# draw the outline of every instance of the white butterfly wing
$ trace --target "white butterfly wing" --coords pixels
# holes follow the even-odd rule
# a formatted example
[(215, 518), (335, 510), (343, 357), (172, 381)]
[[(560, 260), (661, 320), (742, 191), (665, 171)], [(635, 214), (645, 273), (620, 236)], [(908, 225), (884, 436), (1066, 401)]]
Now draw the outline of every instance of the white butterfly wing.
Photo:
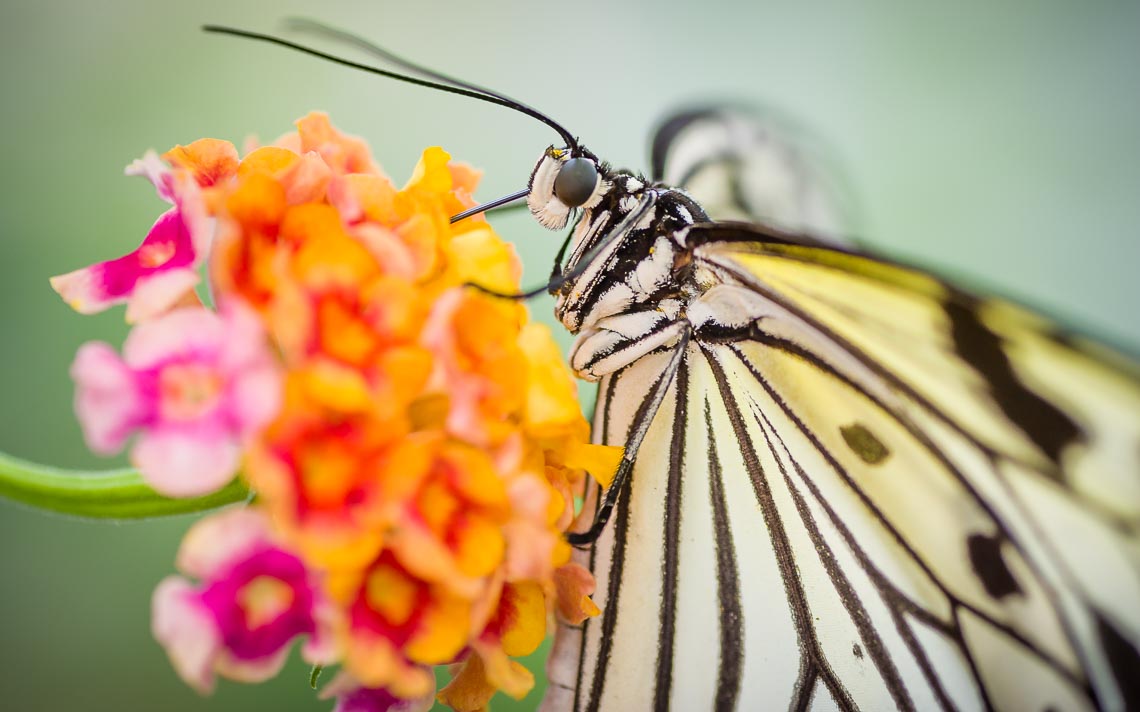
[(820, 139), (774, 111), (730, 105), (714, 105), (676, 112), (661, 123), (651, 144), (652, 179), (684, 190), (703, 206), (712, 220), (758, 222), (790, 232), (807, 234), (834, 244), (846, 244), (857, 227), (856, 202), (836, 163), (822, 147)]
[[(1003, 303), (976, 301), (921, 272), (825, 248), (742, 240), (741, 228), (713, 226), (727, 237), (696, 249), (693, 258), (735, 307), (707, 312), (650, 427), (611, 523), (585, 561), (598, 577), (601, 617), (560, 635), (550, 665), (553, 682), (546, 709), (601, 710), (634, 709), (1125, 709), (1137, 706), (1140, 665), (1140, 382), (1128, 367), (1118, 368), (1054, 333), (1051, 325)], [(602, 441), (623, 444), (672, 355), (663, 349), (604, 379), (595, 426)]]

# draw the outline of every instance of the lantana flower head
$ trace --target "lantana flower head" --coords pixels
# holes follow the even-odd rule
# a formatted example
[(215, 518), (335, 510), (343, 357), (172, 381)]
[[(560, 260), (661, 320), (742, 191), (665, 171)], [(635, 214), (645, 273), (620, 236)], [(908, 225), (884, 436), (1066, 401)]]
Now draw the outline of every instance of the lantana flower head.
[[(186, 228), (178, 299), (147, 287), (162, 275), (144, 270), (138, 254), (123, 269), (125, 287), (99, 292), (99, 308), (124, 299), (141, 319), (120, 357), (106, 344), (87, 344), (73, 366), (80, 418), (93, 449), (112, 453), (138, 432), (131, 456), (158, 490), (179, 497), (223, 487), (237, 469), (256, 495), (251, 505), (206, 519), (191, 530), (177, 563), (192, 581), (172, 576), (155, 592), (154, 631), (182, 676), (199, 690), (209, 691), (216, 674), (248, 682), (276, 673), (294, 639), (306, 640), (302, 654), (311, 662), (341, 666), (325, 690), (341, 710), (425, 709), (434, 694), (434, 665), (452, 665), (454, 679), (438, 698), (464, 711), (482, 708), (497, 689), (519, 698), (533, 686), (533, 676), (513, 658), (535, 651), (555, 614), (576, 623), (595, 613), (590, 572), (571, 562), (563, 534), (574, 521), (574, 497), (587, 471), (605, 485), (616, 467), (621, 449), (590, 445), (571, 376), (547, 328), (530, 323), (524, 306), (470, 289), (471, 281), (502, 292), (518, 289), (521, 263), (481, 215), (452, 224), (449, 217), (470, 206), (479, 175), (438, 148), (427, 149), (408, 183), (399, 189), (379, 169), (364, 142), (336, 131), (324, 114), (301, 118), (297, 132), (241, 155), (226, 142), (204, 139), (137, 162), (131, 170), (151, 179), (162, 198), (173, 203), (170, 224)], [(203, 261), (219, 311), (197, 304), (192, 289)], [(85, 271), (89, 284), (108, 284), (106, 262)], [(89, 304), (61, 288), (84, 311)]]

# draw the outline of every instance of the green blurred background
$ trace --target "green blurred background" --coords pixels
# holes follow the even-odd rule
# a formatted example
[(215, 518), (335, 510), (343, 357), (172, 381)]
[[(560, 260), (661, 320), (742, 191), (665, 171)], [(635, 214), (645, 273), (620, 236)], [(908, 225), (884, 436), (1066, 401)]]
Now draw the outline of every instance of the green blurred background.
[[(378, 80), (266, 46), (200, 34), (204, 21), (275, 31), (281, 18), (302, 14), (360, 32), (408, 56), (524, 99), (573, 128), (595, 152), (622, 166), (647, 167), (646, 138), (663, 111), (691, 99), (736, 98), (778, 107), (824, 136), (862, 206), (856, 231), (871, 245), (1040, 306), (1069, 323), (1138, 351), (1140, 343), (1140, 79), (1140, 4), (1119, 2), (946, 3), (920, 10), (911, 3), (816, 3), (794, 8), (755, 2), (466, 2), (192, 2), (6, 0), (0, 8), (0, 324), (0, 451), (66, 467), (108, 467), (124, 460), (100, 460), (85, 452), (71, 410), (67, 368), (78, 344), (95, 337), (119, 344), (126, 332), (121, 309), (88, 319), (72, 314), (49, 289), (46, 277), (133, 249), (162, 208), (145, 181), (122, 179), (122, 167), (144, 151), (211, 135), (240, 143), (250, 133), (272, 140), (309, 109), (325, 109), (342, 129), (365, 136), (390, 174), (402, 181), (424, 146), (438, 144), (487, 171), (481, 195), (485, 200), (523, 187), (534, 161), (553, 136), (543, 126), (498, 108)], [(15, 710), (320, 710), (296, 661), (275, 681), (258, 687), (225, 684), (209, 699), (199, 698), (179, 682), (148, 632), (150, 591), (167, 573), (188, 518), (123, 525), (93, 524), (0, 505), (0, 708)], [(533, 284), (546, 275), (558, 240), (521, 214), (495, 221), (501, 233), (518, 244)], [(535, 316), (551, 322), (549, 302), (537, 302)], [(535, 695), (516, 708), (533, 708)]]

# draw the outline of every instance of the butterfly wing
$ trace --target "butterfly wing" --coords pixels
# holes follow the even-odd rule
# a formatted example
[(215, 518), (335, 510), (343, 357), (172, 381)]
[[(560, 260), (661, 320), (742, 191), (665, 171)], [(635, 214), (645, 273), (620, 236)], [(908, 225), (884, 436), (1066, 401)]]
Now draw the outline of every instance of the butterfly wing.
[(690, 230), (695, 268), (710, 289), (688, 316), (694, 327), (682, 360), (664, 348), (603, 379), (595, 427), (603, 442), (622, 443), (645, 410), (642, 406), (672, 362), (679, 364), (638, 454), (630, 485), (620, 496), (613, 520), (585, 561), (597, 575), (602, 616), (556, 642), (548, 709), (1056, 709), (1126, 709), (1140, 705), (1136, 682), (1140, 664), (1140, 380), (1132, 366), (1060, 334), (1047, 322), (1004, 302), (978, 300), (916, 270), (847, 252), (798, 244), (743, 226), (709, 225)]
[(653, 180), (683, 189), (699, 202), (713, 220), (739, 220), (764, 224), (841, 244), (856, 226), (855, 203), (850, 190), (819, 138), (773, 111), (740, 106), (718, 105), (683, 110), (670, 115), (657, 129), (650, 148)]

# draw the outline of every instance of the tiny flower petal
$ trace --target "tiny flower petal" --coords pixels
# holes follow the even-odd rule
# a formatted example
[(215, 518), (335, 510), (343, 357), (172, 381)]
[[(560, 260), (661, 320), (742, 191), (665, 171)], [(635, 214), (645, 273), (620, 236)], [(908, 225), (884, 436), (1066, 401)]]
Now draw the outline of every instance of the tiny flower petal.
[(222, 439), (217, 432), (175, 429), (151, 430), (141, 435), (131, 451), (131, 460), (155, 490), (169, 497), (189, 497), (203, 495), (221, 488), (234, 478), (240, 458), (240, 451), (236, 442)]
[(88, 446), (99, 454), (112, 454), (118, 451), (132, 432), (146, 415), (147, 408), (135, 382), (134, 374), (108, 344), (92, 342), (81, 347), (71, 368), (71, 375), (76, 383), (75, 409)]
[(178, 357), (198, 357), (212, 360), (216, 358), (225, 337), (225, 330), (222, 320), (212, 311), (202, 308), (184, 308), (173, 311), (161, 318), (138, 325), (128, 336), (123, 347), (124, 358), (128, 365), (135, 369), (153, 368)]
[(380, 175), (358, 173), (335, 177), (330, 184), (328, 192), (329, 202), (336, 207), (346, 223), (355, 223), (362, 220), (368, 220), (382, 225), (394, 223), (397, 219), (395, 204), (397, 192), (389, 179)]
[(270, 422), (281, 409), (282, 397), (281, 372), (277, 365), (268, 361), (260, 363), (248, 364), (242, 370), (242, 376), (231, 384), (229, 396), (232, 415), (235, 422), (241, 424), (240, 429), (243, 436), (259, 430)]
[(589, 570), (577, 563), (569, 563), (555, 570), (554, 577), (556, 592), (557, 613), (563, 621), (572, 625), (578, 625), (588, 618), (600, 614), (600, 609), (589, 597), (595, 590), (596, 582)]
[(427, 667), (410, 663), (400, 655), (396, 646), (386, 638), (374, 635), (354, 634), (349, 640), (345, 663), (347, 671), (367, 687), (389, 689), (395, 696), (407, 699), (415, 699), (431, 693), (435, 686), (435, 677)]
[(478, 712), (485, 709), (497, 690), (496, 686), (488, 681), (482, 658), (478, 655), (470, 655), (462, 664), (449, 683), (440, 690), (436, 698), (441, 703), (447, 705), (458, 712)]
[(564, 453), (564, 464), (569, 467), (587, 470), (602, 487), (609, 487), (624, 455), (624, 448), (620, 446), (608, 446), (577, 442), (568, 444)]
[[(183, 214), (178, 208), (171, 208), (155, 222), (143, 243), (137, 250), (122, 257), (52, 278), (51, 285), (75, 310), (86, 314), (99, 312), (130, 299), (141, 282), (168, 272), (185, 271), (190, 276), (181, 280), (178, 284), (191, 286), (198, 280), (193, 270), (197, 257), (191, 233)], [(141, 306), (135, 306), (135, 311), (159, 311), (173, 304), (182, 295), (166, 288), (157, 290), (153, 297), (159, 301), (145, 309)]]
[(267, 547), (270, 541), (266, 518), (256, 511), (240, 507), (235, 507), (198, 521), (192, 526), (184, 537), (178, 551), (176, 562), (178, 569), (191, 576), (201, 579), (221, 578), (234, 561), (246, 558), (254, 551)]
[(256, 173), (271, 176), (279, 175), (281, 171), (286, 170), (300, 159), (295, 151), (275, 146), (267, 146), (254, 149), (241, 160), (237, 174), (240, 179)]
[(293, 163), (281, 171), (278, 178), (286, 192), (286, 199), (292, 206), (321, 200), (324, 196), (333, 174), (327, 164), (316, 153), (310, 152), (302, 155)]
[(546, 611), (542, 589), (538, 584), (531, 582), (521, 582), (504, 586), (498, 614), (489, 627), (500, 631), (500, 642), (506, 654), (514, 657), (527, 655), (535, 651), (544, 639), (546, 630)]
[(146, 152), (143, 157), (134, 161), (125, 168), (124, 173), (128, 176), (142, 176), (153, 184), (160, 198), (170, 203), (174, 203), (174, 194), (173, 175), (168, 165), (164, 163), (155, 151), (151, 150)]
[(525, 325), (518, 336), (519, 344), (527, 359), (529, 388), (527, 392), (526, 417), (528, 426), (539, 436), (562, 431), (576, 424), (581, 418), (581, 410), (578, 402), (576, 387), (571, 377), (560, 367), (564, 359), (547, 326), (535, 323)]
[(457, 272), (457, 279), (463, 283), (472, 282), (490, 289), (509, 293), (516, 290), (522, 270), (522, 265), (513, 246), (503, 241), (492, 232), (488, 226), (482, 229), (470, 230), (455, 237), (448, 245), (451, 261)]
[(186, 295), (190, 294), (199, 280), (198, 275), (191, 269), (173, 269), (141, 279), (137, 282), (134, 290), (127, 302), (126, 319), (127, 323), (137, 323), (154, 317), (177, 305)]
[(468, 207), (473, 207), (475, 203), (472, 197), (484, 172), (463, 162), (450, 162), (448, 166), (452, 179), (453, 189), (459, 198), (465, 202), (470, 200)]
[(468, 636), (470, 606), (461, 599), (449, 596), (440, 596), (424, 611), (418, 631), (408, 642), (405, 648), (409, 657), (413, 660), (429, 665), (442, 664), (453, 660), (463, 648)]
[(534, 676), (526, 667), (509, 657), (500, 649), (476, 643), (475, 648), (482, 660), (485, 670), (486, 679), (494, 686), (516, 699), (521, 699), (534, 687)]
[(175, 669), (184, 681), (200, 693), (206, 694), (212, 691), (214, 686), (214, 662), (221, 648), (221, 638), (213, 617), (200, 602), (197, 593), (187, 581), (174, 575), (163, 580), (154, 592), (152, 608), (152, 634), (167, 651)]
[(372, 159), (367, 143), (356, 137), (344, 134), (332, 126), (327, 114), (320, 112), (312, 112), (295, 123), (298, 129), (296, 136), (299, 141), (295, 145), (298, 153), (317, 152), (335, 174), (361, 173), (382, 174), (379, 168)]
[(272, 360), (266, 348), (266, 336), (263, 324), (254, 311), (241, 301), (230, 299), (221, 303), (219, 312), (222, 316), (223, 332), (220, 336), (222, 340), (219, 356), (219, 367), (229, 370), (252, 366), (260, 366)]
[(444, 193), (451, 190), (453, 185), (451, 172), (448, 166), (450, 159), (450, 155), (440, 147), (436, 146), (425, 149), (413, 171), (412, 175), (405, 187), (406, 190), (416, 189), (431, 193)]
[(217, 662), (218, 672), (228, 679), (245, 683), (257, 683), (266, 681), (276, 676), (284, 666), (288, 659), (290, 651), (289, 647), (283, 647), (271, 654), (256, 660), (245, 660), (234, 657), (223, 651)]
[(215, 185), (234, 176), (238, 168), (239, 158), (236, 148), (228, 141), (207, 138), (197, 140), (186, 146), (177, 145), (161, 157), (174, 167), (186, 170), (199, 185), (205, 187)]

